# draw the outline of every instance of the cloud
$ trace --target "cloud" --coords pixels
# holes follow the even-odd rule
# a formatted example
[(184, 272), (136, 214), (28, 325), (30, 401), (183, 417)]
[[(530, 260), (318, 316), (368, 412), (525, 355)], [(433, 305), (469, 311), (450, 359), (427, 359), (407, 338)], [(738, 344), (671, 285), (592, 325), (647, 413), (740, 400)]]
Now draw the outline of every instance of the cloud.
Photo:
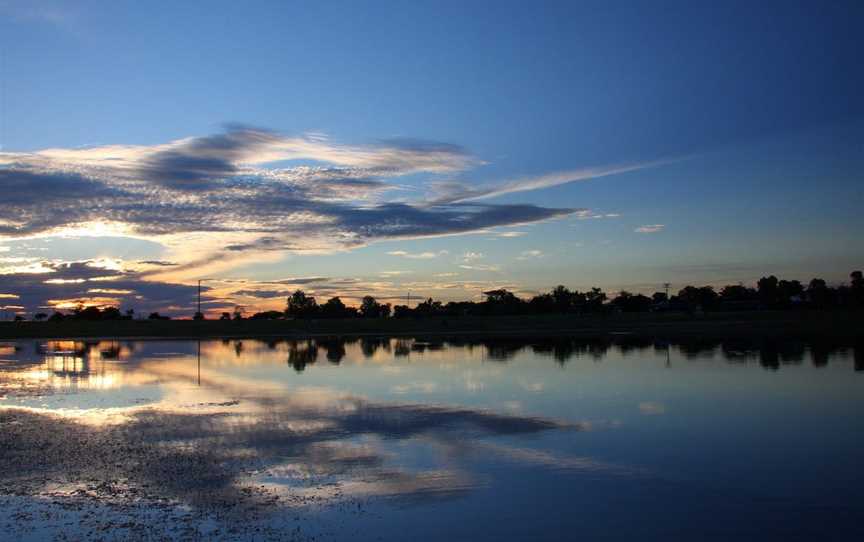
[(274, 281), (268, 281), (264, 283), (269, 284), (276, 284), (299, 285), (305, 285), (326, 282), (331, 281), (331, 279), (327, 277), (298, 277), (294, 278), (282, 279)]
[[(437, 174), (454, 173), (482, 163), (457, 145), (409, 140), (390, 140), (367, 146), (339, 146), (319, 137), (289, 137), (265, 130), (234, 125), (217, 135), (187, 138), (153, 146), (112, 145), (72, 149), (49, 149), (28, 153), (0, 153), (0, 183), (8, 196), (0, 200), (0, 237), (23, 238), (61, 233), (83, 235), (104, 232), (155, 239), (179, 253), (187, 254), (191, 234), (198, 235), (195, 246), (200, 258), (186, 258), (197, 266), (228, 262), (213, 253), (272, 252), (330, 252), (362, 246), (379, 240), (419, 238), (483, 231), (491, 228), (537, 222), (567, 216), (575, 209), (551, 209), (533, 205), (386, 201), (384, 193), (401, 189), (392, 179), (415, 173)], [(306, 160), (326, 164), (318, 166), (262, 167), (290, 160)]]
[(431, 252), (411, 253), (401, 250), (396, 250), (387, 252), (388, 255), (401, 257), (411, 259), (433, 259), (439, 256), (448, 254), (448, 250), (443, 250), (436, 252)]
[(644, 415), (661, 415), (666, 413), (666, 407), (662, 403), (652, 402), (643, 402), (639, 404), (639, 408), (640, 412)]
[[(0, 277), (0, 295), (31, 313), (42, 311), (49, 312), (54, 307), (62, 309), (74, 308), (79, 300), (87, 304), (119, 306), (123, 309), (134, 308), (137, 314), (144, 315), (154, 311), (175, 316), (189, 317), (195, 312), (197, 287), (195, 283), (184, 285), (168, 279), (156, 279), (147, 271), (138, 270), (136, 261), (129, 262), (131, 268), (109, 269), (95, 266), (99, 261), (67, 262), (42, 261), (30, 272), (10, 272)], [(380, 300), (403, 303), (407, 291), (445, 301), (461, 300), (475, 296), (481, 289), (516, 288), (512, 282), (486, 277), (481, 280), (456, 280), (460, 272), (439, 273), (427, 280), (412, 279), (411, 271), (385, 271), (370, 277), (297, 277), (260, 281), (245, 279), (209, 279), (203, 285), (205, 311), (213, 317), (238, 305), (243, 305), (249, 314), (267, 310), (284, 310), (286, 297), (296, 289), (301, 289), (321, 302), (338, 295), (346, 304), (357, 305), (364, 296), (371, 295)], [(494, 272), (500, 269), (496, 266), (466, 266), (478, 272)]]
[(389, 271), (382, 271), (378, 273), (380, 276), (385, 277), (393, 277), (408, 274), (412, 273), (410, 272), (412, 271), (398, 270), (391, 270)]
[(564, 184), (650, 168), (672, 163), (672, 159), (640, 163), (612, 165), (586, 168), (517, 179), (496, 184), (476, 187), (455, 181), (440, 182), (433, 184), (433, 203), (438, 204), (464, 202), (490, 198), (513, 193), (548, 188)]
[(288, 297), (294, 291), (285, 289), (277, 290), (272, 289), (268, 290), (264, 289), (260, 290), (250, 289), (245, 290), (240, 290), (234, 291), (232, 295), (244, 297), (249, 297), (263, 299), (267, 299)]
[(574, 213), (575, 218), (578, 220), (601, 219), (616, 218), (620, 217), (621, 215), (617, 213), (596, 213), (591, 210), (581, 210)]
[(506, 232), (500, 232), (495, 234), (496, 237), (501, 238), (516, 238), (521, 237), (527, 234), (527, 232), (521, 231), (510, 231)]
[(636, 228), (633, 232), (640, 233), (655, 233), (663, 231), (666, 225), (660, 224), (653, 224), (651, 225), (643, 225)]
[(540, 250), (535, 249), (533, 250), (527, 250), (522, 252), (517, 258), (517, 260), (523, 260), (536, 259), (544, 257), (544, 253)]
[(436, 382), (411, 382), (409, 383), (401, 384), (390, 387), (390, 392), (394, 394), (421, 393), (428, 394), (438, 392), (438, 386)]
[(469, 265), (463, 264), (458, 267), (468, 270), (479, 271), (498, 272), (501, 270), (499, 266), (495, 265), (489, 265), (475, 264)]
[(484, 258), (485, 257), (483, 253), (469, 251), (469, 252), (464, 253), (462, 257), (464, 262), (469, 262)]
[[(133, 307), (141, 313), (156, 311), (172, 314), (192, 314), (197, 295), (197, 286), (145, 280), (139, 273), (106, 267), (99, 260), (89, 260), (63, 263), (45, 261), (39, 262), (38, 267), (25, 270), (13, 270), (0, 275), (0, 289), (5, 297), (15, 296), (22, 308), (30, 311), (74, 308), (80, 301), (86, 305), (115, 306), (128, 308)], [(204, 286), (203, 291), (208, 292), (211, 288)]]
[(178, 263), (174, 262), (158, 260), (144, 260), (136, 262), (143, 265), (147, 265), (161, 267), (171, 267), (179, 265)]
[(0, 0), (0, 14), (5, 14), (11, 18), (18, 21), (29, 21), (47, 23), (58, 27), (62, 27), (66, 26), (77, 19), (77, 14), (69, 10), (70, 6), (51, 2), (39, 1), (41, 2), (13, 0)]

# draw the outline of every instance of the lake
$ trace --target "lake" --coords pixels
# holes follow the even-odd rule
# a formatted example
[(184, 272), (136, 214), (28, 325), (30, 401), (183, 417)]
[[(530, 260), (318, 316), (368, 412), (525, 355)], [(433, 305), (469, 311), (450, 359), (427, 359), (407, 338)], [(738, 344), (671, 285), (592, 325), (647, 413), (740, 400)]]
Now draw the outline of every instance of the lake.
[(269, 539), (370, 540), (863, 540), (864, 524), (864, 350), (860, 345), (748, 342), (651, 343), (614, 335), (600, 342), (563, 338), (380, 338), (285, 340), (147, 341), (12, 341), (0, 345), (0, 529), (19, 540), (156, 538), (265, 540)]

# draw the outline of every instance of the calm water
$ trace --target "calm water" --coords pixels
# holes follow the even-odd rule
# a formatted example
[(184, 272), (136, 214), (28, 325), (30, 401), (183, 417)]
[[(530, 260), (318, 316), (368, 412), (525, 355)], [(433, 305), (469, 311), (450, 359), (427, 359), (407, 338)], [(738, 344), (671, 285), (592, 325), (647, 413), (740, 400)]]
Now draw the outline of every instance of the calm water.
[[(68, 499), (106, 500), (104, 492), (81, 493), (85, 484), (117, 479), (119, 496), (139, 486), (147, 493), (142, 509), (121, 512), (147, 519), (148, 499), (163, 498), (159, 522), (172, 521), (172, 510), (203, 510), (186, 529), (203, 538), (309, 537), (363, 540), (618, 540), (863, 540), (864, 529), (864, 351), (824, 345), (732, 344), (639, 344), (621, 337), (619, 342), (382, 339), (297, 341), (167, 341), (117, 342), (27, 341), (0, 344), (0, 411), (29, 416), (8, 424), (52, 423), (38, 446), (58, 435), (86, 434), (86, 441), (57, 436), (58, 454), (94, 456), (79, 464), (60, 455), (0, 468), (5, 492), (17, 491), (16, 504), (46, 508)], [(75, 528), (79, 517), (58, 511), (54, 516), (2, 517), (20, 538), (38, 538)], [(274, 497), (238, 528), (230, 515), (209, 513), (212, 497), (243, 499), (250, 487)], [(123, 448), (134, 468), (117, 459), (99, 459), (107, 447)]]

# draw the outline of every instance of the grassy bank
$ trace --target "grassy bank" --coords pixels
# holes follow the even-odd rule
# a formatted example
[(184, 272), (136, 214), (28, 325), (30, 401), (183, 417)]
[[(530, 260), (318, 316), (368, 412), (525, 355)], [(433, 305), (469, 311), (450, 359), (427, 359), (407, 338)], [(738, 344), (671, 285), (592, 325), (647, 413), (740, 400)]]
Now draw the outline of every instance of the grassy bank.
[(228, 337), (296, 337), (330, 335), (409, 335), (413, 334), (552, 335), (561, 334), (590, 337), (621, 333), (664, 339), (684, 338), (787, 337), (799, 339), (820, 338), (855, 340), (864, 336), (864, 313), (842, 311), (820, 312), (767, 312), (719, 313), (700, 315), (639, 313), (597, 316), (549, 315), (409, 319), (292, 320), (192, 321), (124, 321), (0, 322), (0, 339), (33, 338), (77, 338), (98, 337), (121, 338), (154, 337), (177, 338)]

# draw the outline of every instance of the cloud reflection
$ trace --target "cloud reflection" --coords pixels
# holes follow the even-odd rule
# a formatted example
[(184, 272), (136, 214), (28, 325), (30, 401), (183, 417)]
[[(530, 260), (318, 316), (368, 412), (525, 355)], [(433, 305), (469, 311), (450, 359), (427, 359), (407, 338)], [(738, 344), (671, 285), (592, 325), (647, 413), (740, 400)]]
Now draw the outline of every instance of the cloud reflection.
[[(499, 339), (444, 337), (398, 338), (375, 337), (188, 342), (80, 341), (25, 341), (0, 345), (0, 494), (92, 502), (167, 502), (202, 509), (220, 509), (239, 518), (260, 509), (302, 508), (312, 504), (371, 498), (397, 498), (403, 503), (456, 498), (493, 482), (470, 464), (479, 461), (506, 462), (529, 468), (630, 477), (646, 475), (638, 469), (530, 445), (547, 435), (618, 427), (618, 421), (593, 420), (574, 423), (529, 414), (524, 405), (505, 400), (501, 411), (444, 401), (451, 388), (416, 376), (415, 370), (433, 367), (482, 395), (492, 390), (503, 363), (515, 362), (524, 353), (563, 364), (580, 357), (594, 361), (613, 351), (622, 357), (675, 350), (677, 360), (725, 359), (728, 363), (754, 363), (772, 371), (809, 358), (817, 368), (844, 346), (702, 341), (669, 346), (624, 336), (600, 341), (508, 337)], [(372, 399), (357, 390), (363, 379), (352, 379), (352, 389), (339, 389), (337, 376), (367, 364), (381, 370), (365, 373), (383, 379), (386, 400)], [(642, 415), (666, 412), (661, 403), (646, 401), (637, 406)], [(535, 379), (514, 382), (536, 394), (545, 392)], [(462, 391), (461, 397), (472, 402), (475, 397)], [(309, 381), (312, 369), (319, 378)]]
[[(4, 364), (0, 373), (3, 393), (8, 399), (0, 410), (0, 424), (11, 429), (0, 434), (0, 491), (43, 496), (61, 487), (64, 494), (93, 499), (167, 499), (203, 508), (238, 502), (238, 506), (256, 506), (278, 497), (286, 505), (301, 506), (320, 499), (398, 495), (402, 499), (451, 498), (483, 483), (445, 458), (436, 466), (413, 468), (391, 460), (390, 443), (423, 444), (441, 448), (465, 441), (581, 427), (548, 419), (454, 406), (375, 401), (329, 388), (294, 387), (291, 391), (223, 370), (221, 363), (286, 346), (289, 365), (318, 359), (317, 343), (297, 342), (276, 345), (252, 342), (247, 354), (233, 343), (210, 342), (203, 345), (204, 369), (200, 369), (185, 343), (186, 352), (158, 352), (156, 345), (144, 343), (53, 341), (20, 345), (3, 351), (18, 360), (13, 364)], [(90, 394), (112, 387), (134, 399), (139, 389), (156, 383), (164, 389), (158, 400), (140, 404), (133, 399), (125, 409), (114, 410), (112, 423), (107, 423), (102, 409), (74, 409), (71, 415), (56, 403), (43, 404), (45, 396), (56, 392)], [(389, 341), (352, 342), (359, 356), (372, 356)], [(309, 482), (332, 480), (324, 492)], [(31, 380), (42, 384), (29, 391), (20, 383)], [(328, 352), (338, 347), (324, 341)], [(25, 399), (35, 399), (29, 408)]]

